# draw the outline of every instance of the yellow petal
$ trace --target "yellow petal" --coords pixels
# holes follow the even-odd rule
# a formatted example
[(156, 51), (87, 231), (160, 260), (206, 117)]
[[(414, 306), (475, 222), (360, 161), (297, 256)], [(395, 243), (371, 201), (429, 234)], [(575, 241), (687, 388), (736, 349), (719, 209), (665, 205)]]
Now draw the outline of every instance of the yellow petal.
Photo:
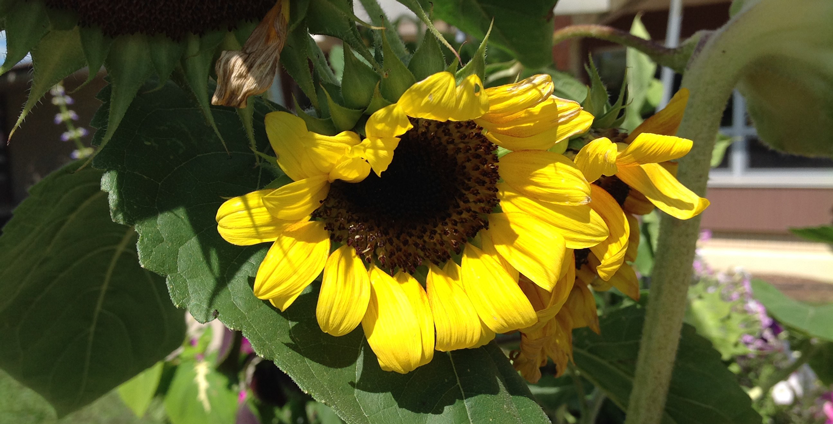
[(481, 116), (489, 111), (489, 101), (480, 78), (476, 74), (472, 74), (464, 79), (456, 89), (457, 104), (450, 117), (451, 120), (460, 121), (472, 120)]
[(565, 252), (565, 241), (555, 228), (531, 216), (521, 213), (500, 213), (489, 215), (489, 231), (496, 250), (508, 262), (521, 273), (546, 290), (552, 290), (558, 280)]
[(456, 81), (454, 75), (449, 72), (438, 72), (413, 85), (404, 92), (397, 104), (408, 116), (419, 118), (425, 118), (440, 121), (446, 121), (454, 114), (457, 103)]
[(605, 221), (610, 232), (608, 239), (590, 249), (602, 263), (595, 270), (603, 281), (608, 281), (623, 263), (629, 242), (630, 228), (625, 214), (614, 198), (598, 185), (592, 185), (592, 192), (593, 200), (590, 205)]
[(639, 280), (633, 268), (629, 265), (625, 264), (620, 268), (610, 280), (609, 283), (623, 293), (632, 299), (638, 302), (640, 295), (640, 287)]
[(427, 295), (421, 284), (412, 276), (400, 270), (394, 277), (399, 284), (412, 306), (420, 329), (421, 353), (420, 366), (429, 363), (433, 358), (435, 342), (435, 335), (434, 322), (431, 309)]
[(522, 195), (506, 183), (497, 183), (499, 203), (504, 212), (522, 212), (535, 217), (555, 227), (565, 240), (567, 248), (574, 249), (589, 248), (607, 239), (609, 232), (606, 224), (600, 215), (587, 205), (580, 205), (570, 206), (544, 203), (536, 201)]
[[(599, 292), (609, 291), (613, 287), (611, 283), (600, 278), (596, 278), (596, 276), (593, 272), (588, 270), (591, 275), (586, 284), (591, 287), (594, 291)], [(596, 255), (590, 252), (587, 257), (587, 266), (591, 269), (597, 269), (601, 265), (601, 261), (596, 257)], [(622, 266), (628, 266), (623, 264)], [(618, 269), (615, 271), (618, 272)]]
[(544, 101), (532, 107), (510, 115), (500, 115), (496, 116), (488, 114), (476, 120), (477, 124), (491, 132), (495, 132), (515, 137), (528, 137), (545, 132), (568, 122), (580, 114), (581, 108), (578, 103), (552, 96)]
[(336, 336), (340, 336), (348, 334), (360, 324), (365, 314), (370, 297), (370, 282), (368, 273), (362, 261), (356, 253), (354, 248), (347, 245), (343, 245), (332, 253), (326, 263), (316, 310), (316, 315), (320, 328), (326, 333)]
[(462, 282), (466, 293), (477, 311), (478, 315), (488, 328), (497, 333), (502, 333), (530, 326), (536, 322), (537, 316), (531, 304), (526, 298), (518, 285), (501, 265), (498, 258), (486, 254), (476, 247), (467, 243), (465, 249), (462, 264)]
[(351, 149), (348, 156), (355, 157), (359, 157), (365, 159), (370, 165), (376, 175), (381, 177), (381, 173), (387, 169), (393, 159), (394, 151), (399, 144), (400, 138), (367, 138), (360, 144)]
[(620, 167), (618, 177), (627, 184), (640, 192), (657, 207), (666, 213), (678, 219), (689, 219), (699, 214), (709, 206), (709, 200), (701, 198), (684, 186), (673, 176), (659, 164), (645, 164), (637, 166)]
[(675, 94), (664, 109), (647, 119), (634, 130), (625, 141), (629, 143), (637, 138), (641, 133), (650, 133), (668, 135), (675, 135), (682, 119), (689, 96), (689, 91), (683, 88)]
[(307, 131), (306, 125), (301, 118), (286, 112), (273, 112), (266, 115), (265, 119), (267, 135), (274, 150), (278, 156), (277, 162), (283, 171), (291, 178), (296, 181), (323, 174), (328, 174), (350, 147), (360, 142), (358, 135), (351, 132), (343, 132), (335, 136), (326, 136)]
[(274, 112), (266, 114), (265, 121), (267, 136), (278, 158), (277, 162), (281, 169), (291, 178), (296, 181), (307, 178), (317, 173), (317, 169), (310, 159), (305, 141), (308, 133), (306, 125), (302, 119), (292, 114), (285, 112)]
[(603, 175), (611, 176), (617, 173), (617, 146), (606, 137), (602, 137), (594, 140), (583, 147), (575, 157), (575, 164), (581, 170), (588, 182), (594, 182)]
[(422, 359), (422, 336), (420, 324), (411, 302), (401, 286), (395, 279), (372, 265), (369, 272), (371, 285), (371, 295), (366, 314), (362, 322), (362, 326), (369, 345), (376, 355), (379, 365), (384, 370), (405, 374), (420, 366)]
[(640, 241), (640, 229), (639, 222), (633, 215), (626, 213), (629, 229), (629, 239), (625, 257), (625, 262), (633, 262), (636, 260), (638, 252), (638, 248)]
[(561, 122), (556, 126), (550, 128), (542, 132), (525, 137), (517, 137), (495, 131), (491, 131), (483, 128), (482, 132), (489, 140), (498, 145), (507, 149), (515, 151), (524, 150), (548, 150), (558, 143), (566, 140), (575, 135), (583, 133), (591, 126), (594, 118), (589, 112), (581, 111), (578, 115), (565, 122)]
[(462, 287), (454, 282), (446, 273), (433, 264), (429, 264), (429, 271), (426, 285), (428, 298), (436, 327), (436, 350), (441, 351), (448, 351), (473, 347), (480, 339), (481, 333), (481, 321), (475, 309)]
[(641, 193), (634, 189), (631, 189), (628, 194), (622, 207), (625, 212), (636, 215), (646, 215), (652, 212), (656, 207)]
[(693, 144), (691, 140), (672, 136), (659, 135), (650, 133), (642, 133), (622, 152), (618, 156), (616, 160), (618, 164), (622, 166), (638, 164), (657, 163), (677, 159), (687, 154), (691, 149)]
[(510, 153), (500, 158), (498, 171), (502, 179), (520, 193), (528, 197), (551, 203), (570, 205), (578, 205), (590, 203), (590, 188), (582, 173), (573, 162), (562, 155), (555, 153), (543, 151), (521, 151)]
[(279, 219), (297, 221), (309, 215), (320, 206), (322, 201), (326, 199), (329, 189), (328, 176), (316, 176), (293, 182), (271, 192), (263, 197), (263, 203), (272, 215)]
[(598, 334), (600, 333), (599, 323), (595, 299), (593, 295), (585, 284), (576, 284), (572, 290), (565, 305), (569, 309), (572, 320), (572, 328), (577, 328), (588, 327), (593, 331)]
[[(449, 260), (443, 268), (443, 271), (458, 287), (463, 288), (461, 278), (461, 268), (453, 260)], [(480, 333), (478, 341), (468, 348), (477, 348), (487, 344), (495, 338), (495, 333), (478, 317), (480, 325)], [(514, 273), (514, 281), (518, 280), (518, 272), (501, 258), (502, 264), (512, 273)], [(484, 248), (484, 253), (498, 257), (499, 257), (496, 251), (489, 253)]]
[(329, 175), (328, 181), (332, 182), (338, 179), (352, 183), (357, 183), (362, 181), (369, 175), (371, 168), (370, 164), (365, 160), (359, 157), (354, 157), (352, 158), (343, 158), (332, 170)]
[(380, 109), (373, 113), (368, 120), (365, 126), (365, 132), (367, 137), (374, 138), (388, 138), (397, 137), (403, 134), (413, 127), (404, 111), (395, 104)]
[(266, 242), (274, 241), (286, 227), (294, 223), (294, 221), (287, 221), (278, 219), (271, 214), (263, 204), (263, 197), (274, 190), (269, 189), (256, 191), (230, 199), (224, 202), (218, 210), (216, 217), (218, 232), (227, 242), (241, 246), (246, 246)]
[(254, 295), (261, 299), (270, 299), (274, 305), (283, 311), (292, 304), (297, 297), (321, 272), (324, 267), (329, 251), (330, 243), (329, 236), (322, 222), (304, 221), (295, 224), (287, 228), (275, 241), (258, 269), (254, 285)]
[(550, 97), (553, 91), (554, 86), (550, 75), (544, 74), (538, 74), (512, 84), (503, 85), (486, 89), (486, 93), (489, 99), (489, 115), (513, 114), (534, 106)]
[(512, 266), (508, 261), (499, 254), (494, 245), (491, 234), (488, 230), (481, 230), (480, 233), (482, 250), (485, 254), (499, 258), (501, 264), (507, 271), (515, 282), (519, 281), (520, 276), (519, 271)]

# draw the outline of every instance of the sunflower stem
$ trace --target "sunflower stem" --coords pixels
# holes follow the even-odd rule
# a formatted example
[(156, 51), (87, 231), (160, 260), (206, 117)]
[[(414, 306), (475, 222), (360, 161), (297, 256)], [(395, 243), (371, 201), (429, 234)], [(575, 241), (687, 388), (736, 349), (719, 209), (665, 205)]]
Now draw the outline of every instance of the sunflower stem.
[(627, 32), (614, 28), (602, 25), (589, 24), (587, 25), (571, 25), (555, 31), (553, 35), (553, 45), (574, 38), (594, 38), (608, 41), (635, 49), (647, 55), (658, 64), (669, 67), (678, 73), (682, 73), (702, 34), (696, 34), (677, 48), (668, 48), (660, 44), (633, 35)]
[[(653, 270), (652, 283), (635, 375), (634, 387), (629, 399), (626, 424), (658, 424), (662, 419), (687, 303), (687, 292), (691, 282), (695, 245), (699, 235), (700, 216), (683, 222), (662, 213), (655, 265)], [(722, 114), (746, 63), (738, 58), (748, 46), (741, 40), (749, 39), (742, 34), (749, 31), (748, 25), (732, 25), (738, 22), (737, 17), (709, 36), (703, 38), (687, 66), (682, 85), (690, 90), (690, 99), (677, 135), (693, 140), (693, 149), (680, 162), (678, 180), (687, 187), (701, 196), (705, 195), (711, 157)]]

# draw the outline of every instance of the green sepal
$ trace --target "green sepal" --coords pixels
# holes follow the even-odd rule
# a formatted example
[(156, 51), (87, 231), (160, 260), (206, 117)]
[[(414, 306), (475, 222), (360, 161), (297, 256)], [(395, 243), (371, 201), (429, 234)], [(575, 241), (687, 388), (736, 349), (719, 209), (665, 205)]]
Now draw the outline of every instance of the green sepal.
[(470, 61), (461, 69), (456, 74), (457, 81), (459, 82), (470, 75), (475, 74), (479, 77), (481, 81), (485, 81), (485, 59), (488, 41), (493, 25), (492, 23), (480, 45)]
[(333, 100), (326, 88), (322, 85), (322, 90), (325, 94), (331, 118), (337, 130), (344, 131), (352, 129), (363, 113), (363, 111), (344, 107)]
[(253, 121), (254, 107), (254, 102), (249, 100), (245, 108), (235, 108), (239, 118), (244, 128), (252, 150), (253, 152), (257, 152), (256, 145), (257, 145), (254, 133)]
[(384, 107), (394, 104), (383, 97), (381, 93), (380, 88), (381, 82), (376, 84), (374, 88), (373, 94), (369, 104), (365, 110), (365, 114), (372, 114)]
[(608, 92), (600, 77), (597, 69), (591, 57), (588, 58), (588, 64), (584, 66), (592, 83), (588, 89), (588, 93), (582, 106), (584, 110), (592, 114), (594, 117), (603, 115), (608, 102)]
[(104, 64), (110, 49), (113, 39), (104, 35), (100, 29), (96, 27), (88, 27), (84, 26), (78, 28), (81, 43), (86, 60), (86, 63), (89, 71), (87, 80), (81, 86), (76, 89), (76, 91), (94, 80), (98, 72)]
[(445, 59), (441, 50), (439, 43), (434, 35), (427, 31), (409, 63), (408, 67), (417, 81), (422, 80), (433, 74), (444, 71), (446, 67)]
[(154, 68), (158, 78), (158, 88), (164, 86), (167, 81), (185, 53), (186, 47), (185, 43), (175, 41), (162, 34), (156, 34), (151, 40), (153, 47), (151, 50), (151, 57)]
[(208, 123), (212, 128), (222, 143), (225, 143), (211, 112), (210, 106), (210, 93), (208, 89), (209, 74), (214, 62), (214, 53), (217, 46), (223, 39), (226, 33), (217, 31), (199, 37), (193, 34), (189, 34), (186, 43), (185, 55), (182, 61), (182, 65), (185, 79)]
[(338, 132), (331, 118), (321, 118), (313, 116), (304, 111), (300, 106), (296, 99), (293, 99), (295, 104), (296, 115), (303, 119), (306, 125), (308, 130), (319, 134), (332, 136), (338, 133)]
[(445, 71), (456, 75), (457, 72), (460, 64), (455, 57), (449, 65), (445, 70)]
[(306, 26), (305, 20), (310, 3), (310, 0), (294, 0), (290, 2), (290, 11), (287, 34), (293, 32), (300, 26)]
[(147, 37), (141, 33), (117, 37), (114, 41), (110, 52), (105, 60), (105, 64), (112, 81), (111, 86), (110, 104), (106, 131), (98, 145), (99, 149), (105, 147), (118, 127), (128, 108), (144, 83), (153, 74), (153, 66)]
[(624, 121), (627, 114), (621, 113), (625, 108), (624, 101), (626, 96), (627, 84), (625, 81), (627, 80), (627, 70), (626, 73), (626, 77), (621, 86), (617, 100), (612, 106), (606, 102), (605, 108), (605, 112), (600, 116), (595, 117), (592, 127), (595, 128), (618, 128)]
[(45, 6), (40, 1), (20, 1), (11, 8), (5, 19), (7, 38), (6, 42), (7, 54), (5, 61), (0, 69), (0, 75), (6, 73), (26, 56), (29, 52), (49, 30), (49, 22)]
[(408, 62), (411, 56), (397, 30), (392, 24), (377, 0), (359, 0), (371, 20), (372, 24), (378, 27), (380, 26), (386, 28), (382, 35), (387, 39), (398, 58), (404, 62)]
[(340, 84), (333, 71), (327, 62), (325, 55), (321, 49), (312, 37), (308, 35), (307, 40), (309, 46), (310, 58), (313, 64), (313, 69), (321, 81), (332, 85), (339, 86)]
[(370, 103), (373, 96), (374, 89), (378, 84), (380, 80), (380, 76), (369, 67), (360, 61), (354, 54), (351, 48), (345, 44), (344, 47), (344, 72), (342, 80), (341, 92), (344, 100), (344, 105), (350, 108), (365, 108)]
[(304, 25), (287, 34), (287, 40), (281, 55), (280, 62), (289, 74), (317, 110), (319, 107), (314, 81), (308, 65), (308, 44), (306, 40), (309, 36)]
[(352, 12), (352, 7), (342, 0), (310, 0), (308, 9), (306, 15), (306, 23), (310, 33), (317, 34), (327, 35), (339, 38), (359, 52), (365, 59), (377, 66), (374, 61), (358, 32), (354, 21), (358, 20)]
[(398, 101), (402, 94), (416, 82), (414, 75), (396, 55), (391, 48), (386, 37), (382, 37), (383, 65), (383, 76), (380, 89), (383, 96), (388, 100), (392, 102)]
[(254, 30), (260, 23), (256, 21), (242, 21), (237, 24), (237, 28), (232, 31), (235, 38), (240, 45), (244, 45)]
[(67, 9), (56, 9), (47, 7), (46, 10), (50, 24), (51, 30), (60, 31), (66, 31), (71, 30), (77, 26), (78, 22), (78, 17), (76, 13)]
[(76, 29), (69, 31), (52, 31), (42, 38), (32, 51), (32, 56), (34, 73), (32, 86), (26, 103), (8, 138), (10, 138), (42, 96), (52, 87), (66, 77), (85, 65), (85, 59), (77, 27)]

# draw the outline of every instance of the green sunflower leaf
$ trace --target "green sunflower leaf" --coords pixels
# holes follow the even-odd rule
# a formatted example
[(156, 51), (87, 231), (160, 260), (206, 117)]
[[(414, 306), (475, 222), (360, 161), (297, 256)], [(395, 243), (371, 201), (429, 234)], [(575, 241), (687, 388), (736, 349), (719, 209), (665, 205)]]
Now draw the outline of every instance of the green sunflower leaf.
[(52, 87), (66, 77), (86, 65), (78, 29), (69, 31), (52, 31), (43, 37), (32, 52), (33, 66), (33, 82), (27, 101), (11, 132), (10, 137), (23, 122), (25, 118), (45, 93)]
[(199, 37), (190, 33), (188, 38), (182, 64), (186, 81), (203, 113), (205, 118), (222, 142), (222, 137), (210, 109), (210, 99), (211, 95), (208, 89), (209, 75), (213, 67), (215, 50), (225, 35), (225, 31), (215, 31)]
[(351, 3), (340, 0), (309, 0), (309, 5), (306, 14), (306, 24), (310, 33), (327, 35), (341, 39), (348, 44), (369, 62), (373, 64), (374, 60), (357, 31)]
[(786, 296), (773, 286), (761, 280), (752, 279), (753, 296), (766, 307), (767, 313), (773, 316), (781, 323), (816, 337), (829, 341), (833, 341), (833, 328), (830, 324), (833, 320), (833, 304), (817, 306), (809, 305), (792, 299)]
[[(340, 338), (321, 333), (315, 315), (317, 288), (311, 285), (283, 314), (252, 295), (253, 279), (269, 245), (238, 247), (225, 242), (216, 231), (215, 213), (225, 199), (264, 187), (277, 177), (272, 167), (258, 166), (233, 111), (219, 108), (212, 109), (229, 148), (227, 154), (216, 135), (205, 126), (192, 124), (202, 116), (178, 88), (169, 83), (164, 89), (139, 95), (115, 138), (94, 160), (94, 165), (107, 170), (103, 185), (109, 193), (113, 217), (120, 222), (134, 224), (140, 235), (138, 246), (143, 266), (166, 276), (171, 295), (177, 305), (188, 308), (197, 320), (204, 322), (217, 318), (230, 328), (241, 330), (261, 356), (271, 360), (291, 376), (302, 389), (333, 408), (345, 421), (358, 423), (493, 422), (548, 422), (523, 382), (497, 346), (437, 354), (431, 363), (405, 376), (381, 370), (360, 329)], [(262, 122), (268, 109), (261, 104), (255, 106), (255, 135), (261, 152), (269, 147)]]
[(280, 63), (289, 74), (316, 109), (319, 107), (315, 86), (312, 75), (310, 71), (308, 58), (310, 54), (307, 39), (309, 35), (303, 25), (297, 29), (289, 33), (287, 37), (287, 41), (281, 55)]
[(827, 225), (827, 226), (796, 228), (791, 228), (790, 231), (794, 234), (798, 236), (811, 241), (833, 244), (833, 226)]
[(359, 0), (370, 18), (373, 25), (385, 28), (384, 35), (387, 39), (392, 49), (399, 59), (407, 63), (411, 56), (397, 30), (388, 18), (384, 11), (377, 0)]
[(494, 18), (494, 27), (490, 40), (491, 45), (510, 53), (527, 67), (535, 69), (552, 63), (552, 35), (553, 29), (552, 12), (558, 0), (530, 0), (509, 2), (504, 0), (449, 0), (433, 3), (435, 17), (457, 27), (464, 32), (479, 39), (483, 39)]
[(164, 366), (164, 362), (161, 361), (150, 367), (118, 387), (118, 394), (127, 407), (131, 409), (138, 418), (144, 416), (154, 397), (161, 379)]
[(135, 244), (137, 236), (133, 229), (111, 222), (106, 193), (100, 190), (101, 171), (89, 168), (79, 170), (79, 163), (74, 163), (50, 175), (33, 187), (28, 198), (20, 205), (0, 236), (0, 334), (0, 366), (21, 382), (39, 393), (62, 415), (86, 405), (165, 357), (182, 343), (184, 336), (184, 312), (176, 309), (167, 298), (164, 279), (139, 266)]
[[(706, 339), (696, 334), (693, 327), (684, 324), (662, 421), (667, 424), (761, 424), (762, 417), (752, 408), (750, 398), (739, 385), (735, 377), (722, 362), (719, 354)], [(603, 391), (620, 408), (627, 410), (627, 401), (633, 386), (635, 367), (645, 315), (644, 310), (639, 304), (610, 313), (600, 319), (601, 335), (597, 335), (586, 328), (574, 331), (573, 338), (575, 364), (583, 376)]]

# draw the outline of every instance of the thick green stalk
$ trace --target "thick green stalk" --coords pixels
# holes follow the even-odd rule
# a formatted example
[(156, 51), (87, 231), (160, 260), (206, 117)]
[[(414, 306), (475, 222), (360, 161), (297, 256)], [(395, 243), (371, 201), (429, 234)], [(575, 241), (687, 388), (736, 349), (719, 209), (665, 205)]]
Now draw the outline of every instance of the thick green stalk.
[[(687, 292), (691, 282), (692, 264), (699, 232), (700, 216), (684, 221), (663, 214), (661, 224), (651, 290), (637, 364), (634, 386), (628, 402), (627, 424), (656, 424), (661, 421), (677, 350), (687, 301)], [(711, 156), (723, 111), (746, 63), (741, 50), (749, 40), (748, 28), (730, 23), (704, 40), (699, 53), (695, 51), (681, 84), (690, 91), (690, 99), (677, 135), (693, 140), (693, 149), (680, 162), (678, 178), (681, 183), (699, 195), (705, 195)]]

